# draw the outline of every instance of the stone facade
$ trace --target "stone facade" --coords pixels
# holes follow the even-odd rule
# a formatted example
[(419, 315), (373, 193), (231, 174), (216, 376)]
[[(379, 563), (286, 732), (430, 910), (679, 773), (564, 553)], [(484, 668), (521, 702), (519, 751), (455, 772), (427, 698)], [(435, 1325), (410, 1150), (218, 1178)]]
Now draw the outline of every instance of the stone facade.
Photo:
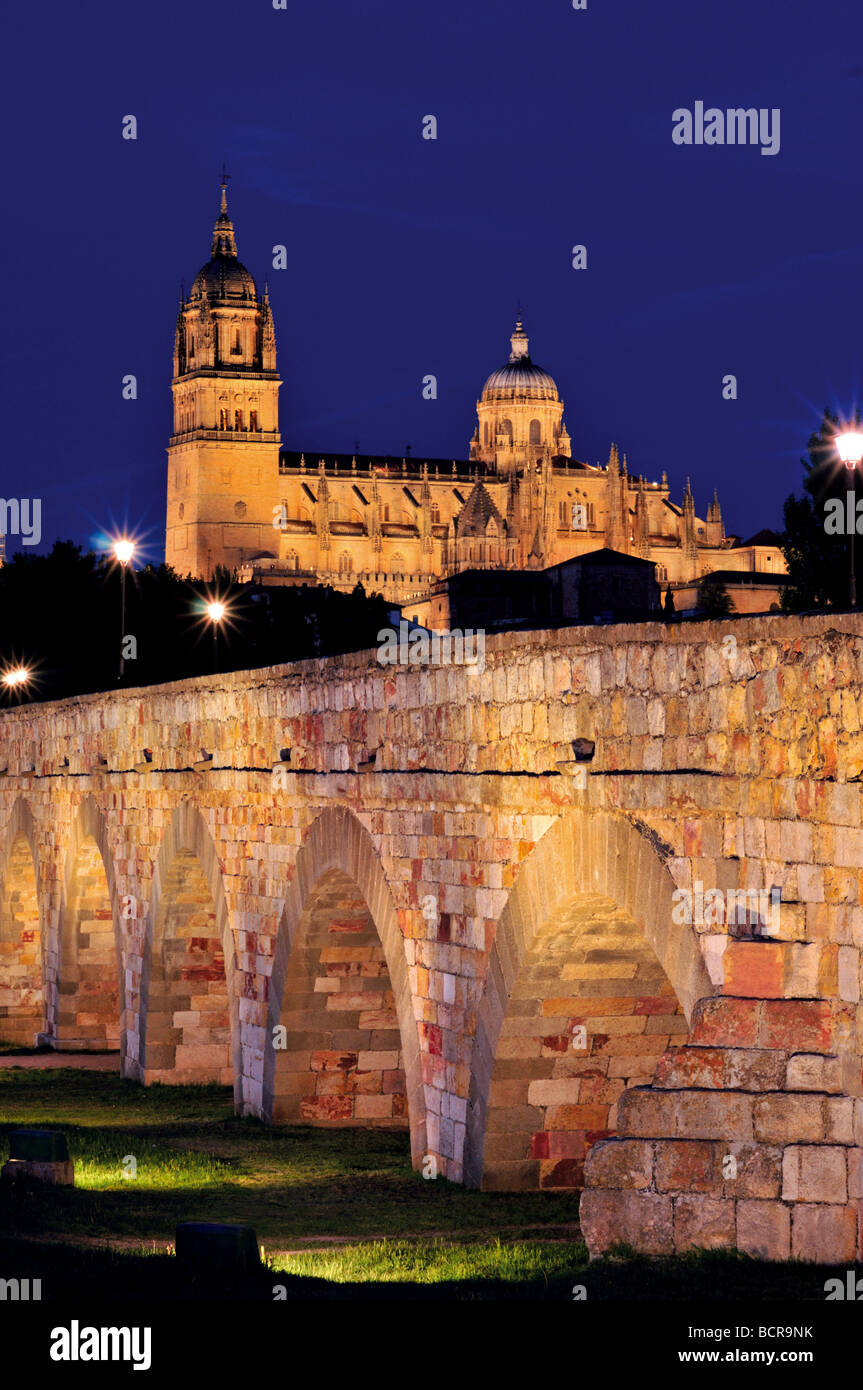
[[(852, 615), (514, 634), (488, 639), (483, 670), (382, 668), (372, 653), (12, 709), (0, 716), (0, 1036), (37, 1030), (79, 1046), (120, 1045), (124, 1074), (143, 1080), (231, 1075), (239, 1111), (274, 1120), (408, 1125), (415, 1165), (434, 1155), (438, 1172), (476, 1186), (584, 1187), (582, 1221), (594, 1253), (622, 1239), (648, 1252), (727, 1244), (762, 1255), (846, 1261), (861, 1253), (863, 1118), (860, 987), (863, 944), (863, 619)], [(703, 891), (782, 890), (777, 919), (761, 925), (678, 911), (683, 888), (700, 903)]]
[[(428, 598), (433, 581), (467, 568), (511, 569), (542, 568), (605, 547), (652, 561), (660, 583), (690, 583), (709, 570), (756, 571), (782, 576), (785, 558), (775, 544), (752, 548), (726, 535), (716, 492), (704, 518), (698, 515), (688, 481), (680, 504), (673, 502), (665, 472), (657, 482), (635, 474), (613, 443), (604, 467), (575, 458), (563, 418), (564, 404), (553, 377), (530, 358), (528, 338), (519, 315), (508, 360), (488, 377), (476, 405), (478, 422), (465, 459), (422, 459), (281, 449), (275, 328), (267, 290), (260, 295), (250, 271), (240, 262), (224, 186), (210, 254), (178, 308), (173, 364), (174, 423), (168, 450), (166, 560), (182, 575), (210, 578), (218, 565), (264, 583), (321, 583), (347, 591), (357, 584), (403, 605)], [(763, 607), (779, 596), (774, 586)]]

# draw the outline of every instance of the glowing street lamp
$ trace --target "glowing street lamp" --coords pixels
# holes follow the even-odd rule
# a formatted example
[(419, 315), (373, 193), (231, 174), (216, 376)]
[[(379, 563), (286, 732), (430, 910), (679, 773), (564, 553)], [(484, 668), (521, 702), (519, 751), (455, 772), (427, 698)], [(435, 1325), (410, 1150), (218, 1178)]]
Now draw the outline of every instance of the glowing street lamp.
[(113, 543), (113, 554), (121, 568), (121, 618), (120, 649), (118, 682), (122, 682), (124, 674), (124, 666), (125, 662), (124, 653), (126, 594), (126, 569), (134, 554), (135, 546), (133, 542), (127, 538), (121, 538)]
[(227, 610), (226, 605), (218, 600), (207, 602), (205, 610), (212, 625), (213, 651), (213, 670), (215, 675), (218, 667), (218, 640), (219, 626), (226, 616)]
[(10, 667), (2, 673), (2, 683), (12, 696), (20, 700), (22, 691), (31, 677), (31, 672), (26, 667)]
[(850, 607), (856, 608), (855, 545), (856, 523), (856, 506), (855, 489), (856, 469), (863, 458), (863, 432), (856, 430), (846, 430), (836, 436), (835, 442), (838, 455), (848, 471), (848, 505), (846, 514), (851, 520), (851, 531), (849, 540), (850, 556)]

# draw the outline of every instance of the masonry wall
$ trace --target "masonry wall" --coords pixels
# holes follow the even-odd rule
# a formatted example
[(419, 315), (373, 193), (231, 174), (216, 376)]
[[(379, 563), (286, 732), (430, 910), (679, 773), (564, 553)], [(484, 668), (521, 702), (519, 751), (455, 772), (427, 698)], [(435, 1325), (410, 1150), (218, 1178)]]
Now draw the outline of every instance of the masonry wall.
[[(534, 1031), (539, 1018), (586, 1022), (588, 1072), (614, 1055), (586, 1006), (601, 978), (578, 973), (579, 964), (633, 965), (653, 973), (646, 998), (668, 999), (667, 1030), (653, 1034), (667, 1050), (627, 1072), (615, 1066), (625, 1090), (612, 1100), (608, 1076), (562, 1075), (537, 1031), (540, 1055), (497, 1075), (527, 1091), (527, 1129), (537, 1183), (552, 1170), (549, 1107), (602, 1104), (607, 1114), (571, 1117), (572, 1181), (586, 1183), (582, 1221), (594, 1252), (622, 1239), (649, 1251), (713, 1242), (770, 1254), (845, 1260), (860, 1248), (863, 1105), (861, 1083), (863, 625), (858, 617), (790, 619), (775, 617), (667, 627), (659, 624), (489, 638), (484, 672), (380, 668), (373, 653), (10, 710), (0, 716), (0, 871), (8, 881), (15, 840), (25, 825), (38, 887), (44, 1031), (55, 1039), (80, 978), (62, 932), (74, 900), (74, 862), (88, 835), (98, 847), (107, 883), (118, 980), (117, 1035), (126, 1074), (144, 1080), (147, 1012), (174, 858), (194, 853), (212, 900), (212, 920), (222, 948), (230, 1030), (229, 1062), (239, 1110), (272, 1118), (281, 1084), (274, 1038), (306, 908), (328, 873), (346, 874), (375, 925), (401, 1047), (344, 1048), (379, 1076), (401, 1069), (415, 1164), (429, 1154), (451, 1179), (495, 1186), (494, 1152), (495, 1068), (512, 1062), (513, 1001)], [(782, 887), (780, 921), (769, 937), (753, 939), (714, 921), (678, 925), (672, 916), (674, 890)], [(590, 912), (567, 946), (545, 950), (573, 899), (586, 893), (611, 901), (627, 944), (610, 962), (589, 961)], [(567, 993), (554, 995), (541, 967), (557, 960)], [(595, 743), (589, 763), (574, 762), (572, 740)], [(604, 1099), (581, 1101), (586, 1080)]]

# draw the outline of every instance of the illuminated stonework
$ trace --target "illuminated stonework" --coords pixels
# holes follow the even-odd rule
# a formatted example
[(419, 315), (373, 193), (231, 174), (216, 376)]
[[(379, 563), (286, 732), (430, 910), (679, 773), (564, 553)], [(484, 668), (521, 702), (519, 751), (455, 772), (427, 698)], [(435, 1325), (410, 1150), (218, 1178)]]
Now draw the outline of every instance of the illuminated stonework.
[(347, 591), (358, 583), (400, 604), (423, 601), (437, 579), (466, 568), (542, 568), (605, 547), (654, 561), (660, 584), (693, 585), (707, 571), (755, 572), (762, 584), (752, 589), (753, 606), (768, 606), (779, 592), (763, 588), (765, 576), (785, 574), (784, 559), (775, 544), (749, 545), (726, 535), (716, 492), (704, 518), (698, 517), (688, 481), (681, 505), (672, 502), (665, 472), (658, 483), (633, 474), (613, 443), (605, 466), (574, 459), (557, 384), (532, 358), (520, 314), (517, 320), (508, 361), (488, 377), (477, 405), (477, 425), (466, 460), (397, 458), (377, 455), (325, 455), (280, 449), (275, 334), (267, 290), (260, 297), (253, 277), (239, 261), (224, 188), (210, 255), (179, 308), (174, 357), (174, 430), (169, 447), (166, 558), (181, 574), (210, 577), (219, 564), (266, 583), (323, 583)]

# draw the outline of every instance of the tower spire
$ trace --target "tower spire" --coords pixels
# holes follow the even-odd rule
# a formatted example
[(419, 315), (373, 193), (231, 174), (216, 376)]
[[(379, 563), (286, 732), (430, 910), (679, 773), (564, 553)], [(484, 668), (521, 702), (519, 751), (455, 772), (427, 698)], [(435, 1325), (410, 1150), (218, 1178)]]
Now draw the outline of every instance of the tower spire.
[(233, 225), (227, 210), (227, 182), (229, 177), (226, 172), (223, 164), (221, 187), (220, 212), (215, 224), (211, 249), (211, 257), (218, 255), (233, 257), (237, 256), (236, 242)]

